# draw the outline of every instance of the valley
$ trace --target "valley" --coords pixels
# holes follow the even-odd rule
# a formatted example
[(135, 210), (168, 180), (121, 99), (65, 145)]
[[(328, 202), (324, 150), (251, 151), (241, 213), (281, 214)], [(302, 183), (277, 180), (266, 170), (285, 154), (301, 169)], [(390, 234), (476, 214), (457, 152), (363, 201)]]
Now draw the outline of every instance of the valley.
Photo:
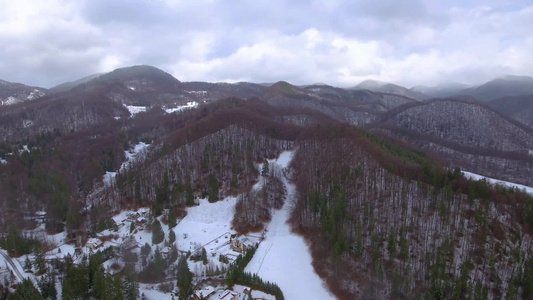
[[(4, 102), (0, 109), (0, 241), (2, 252), (0, 267), (0, 300), (20, 294), (52, 299), (250, 299), (519, 299), (533, 296), (532, 230), (533, 226), (533, 130), (527, 120), (528, 98), (515, 93), (528, 91), (528, 79), (509, 77), (460, 93), (462, 85), (409, 89), (389, 83), (368, 81), (348, 89), (319, 84), (298, 86), (282, 81), (271, 84), (183, 82), (152, 66), (135, 66), (72, 81), (25, 101)], [(14, 97), (39, 88), (4, 84), (6, 97)], [(501, 88), (498, 97), (469, 98), (509, 83), (521, 89)], [(423, 90), (440, 95), (446, 90), (457, 94), (434, 98), (423, 94)], [(497, 101), (516, 98), (511, 109)]]

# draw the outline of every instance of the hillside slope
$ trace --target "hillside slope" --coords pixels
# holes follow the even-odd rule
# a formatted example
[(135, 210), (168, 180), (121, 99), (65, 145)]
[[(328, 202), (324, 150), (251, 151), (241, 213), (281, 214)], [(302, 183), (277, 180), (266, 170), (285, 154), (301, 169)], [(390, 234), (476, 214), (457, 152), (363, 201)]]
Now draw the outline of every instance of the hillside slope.
[(396, 110), (390, 110), (377, 122), (370, 126), (376, 130), (390, 134), (425, 149), (429, 149), (438, 153), (445, 157), (452, 166), (457, 166), (492, 177), (496, 177), (529, 185), (533, 185), (530, 174), (533, 170), (533, 158), (529, 151), (533, 149), (533, 131), (526, 126), (508, 117), (502, 115), (485, 106), (470, 102), (449, 99), (447, 100), (436, 100), (422, 104), (400, 107)]

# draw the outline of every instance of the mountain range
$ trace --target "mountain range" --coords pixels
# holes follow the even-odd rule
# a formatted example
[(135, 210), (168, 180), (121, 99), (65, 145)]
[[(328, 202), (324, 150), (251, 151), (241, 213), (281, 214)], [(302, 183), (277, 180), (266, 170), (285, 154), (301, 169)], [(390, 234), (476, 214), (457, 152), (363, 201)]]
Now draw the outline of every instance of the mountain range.
[[(148, 207), (156, 217), (170, 211), (183, 214), (201, 198), (216, 202), (229, 196), (237, 198), (232, 230), (240, 234), (261, 231), (272, 218), (272, 212), (290, 200), (290, 226), (309, 243), (315, 271), (324, 279), (332, 293), (340, 299), (484, 298), (526, 298), (533, 295), (533, 259), (531, 254), (533, 219), (533, 196), (519, 190), (468, 179), (461, 170), (522, 184), (533, 187), (533, 115), (531, 78), (508, 76), (473, 88), (456, 83), (409, 89), (385, 82), (366, 81), (347, 89), (321, 84), (296, 86), (282, 80), (273, 84), (184, 82), (157, 68), (145, 65), (122, 68), (103, 74), (97, 74), (45, 89), (0, 81), (0, 134), (0, 232), (7, 232), (14, 223), (22, 230), (35, 226), (27, 216), (39, 211), (46, 211), (46, 229), (50, 232), (64, 232), (73, 240), (83, 240), (93, 235), (97, 224), (126, 208)], [(268, 172), (268, 161), (286, 151), (293, 153), (291, 165), (283, 172), (273, 165)], [(139, 159), (131, 161), (129, 153), (141, 144), (148, 147)], [(293, 199), (284, 199), (287, 191), (283, 181), (294, 185)], [(170, 268), (160, 271), (162, 278), (172, 273)], [(260, 189), (251, 188), (259, 182), (263, 185)]]

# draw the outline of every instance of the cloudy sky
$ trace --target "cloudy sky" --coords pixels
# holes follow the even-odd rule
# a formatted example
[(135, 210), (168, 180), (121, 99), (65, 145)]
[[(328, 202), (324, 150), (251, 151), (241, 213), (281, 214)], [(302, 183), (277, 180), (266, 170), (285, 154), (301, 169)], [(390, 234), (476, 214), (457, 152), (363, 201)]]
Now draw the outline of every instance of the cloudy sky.
[(274, 0), (87, 0), (83, 1), (51, 0), (0, 0), (0, 79), (45, 87), (49, 87), (96, 73), (110, 71), (116, 68), (141, 64), (152, 65), (172, 74), (181, 81), (272, 82), (283, 80), (296, 84), (321, 82), (342, 87), (350, 87), (368, 78), (392, 82), (410, 87), (418, 84), (433, 85), (446, 80), (475, 84), (506, 74), (533, 75), (533, 5), (530, 0), (473, 0), (469, 1), (455, 0), (363, 0), (286, 1)]

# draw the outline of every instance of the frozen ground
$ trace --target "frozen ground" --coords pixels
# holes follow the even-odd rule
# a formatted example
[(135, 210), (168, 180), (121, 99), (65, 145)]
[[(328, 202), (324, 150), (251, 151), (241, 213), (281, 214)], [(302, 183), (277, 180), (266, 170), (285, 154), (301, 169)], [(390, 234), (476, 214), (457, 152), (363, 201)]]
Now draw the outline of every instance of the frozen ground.
[(528, 194), (533, 194), (533, 187), (531, 187), (523, 185), (505, 181), (495, 179), (487, 177), (481, 175), (466, 171), (462, 171), (462, 172), (465, 176), (465, 177), (476, 180), (486, 179), (489, 183), (494, 184), (501, 184), (505, 186), (511, 187), (515, 187), (521, 190), (525, 190)]
[(216, 250), (216, 248), (229, 241), (230, 236), (235, 232), (231, 230), (231, 222), (235, 213), (234, 209), (236, 201), (235, 197), (229, 197), (215, 203), (210, 203), (205, 199), (201, 199), (198, 206), (188, 208), (186, 217), (173, 229), (177, 237), (178, 249), (184, 251), (189, 251), (194, 252), (194, 245), (206, 246), (207, 253)]
[(198, 103), (194, 101), (190, 102), (189, 101), (186, 105), (174, 107), (175, 108), (166, 108), (165, 111), (167, 113), (173, 113), (198, 107)]
[[(328, 290), (325, 284), (315, 272), (311, 264), (312, 260), (308, 247), (303, 238), (291, 232), (289, 225), (286, 223), (289, 217), (290, 213), (289, 209), (291, 200), (295, 197), (295, 187), (285, 179), (284, 182), (287, 189), (288, 196), (281, 210), (274, 211), (271, 221), (267, 227), (266, 239), (262, 242), (253, 258), (245, 270), (248, 272), (256, 273), (264, 280), (277, 283), (280, 287), (284, 295), (285, 299), (291, 300), (306, 299), (336, 299)], [(290, 163), (292, 152), (283, 152), (277, 160), (271, 161), (269, 163), (277, 163), (280, 167), (284, 168)]]
[(133, 106), (123, 105), (127, 108), (131, 115), (131, 117), (133, 117), (137, 114), (141, 112), (146, 112), (146, 109), (148, 109), (144, 106)]

